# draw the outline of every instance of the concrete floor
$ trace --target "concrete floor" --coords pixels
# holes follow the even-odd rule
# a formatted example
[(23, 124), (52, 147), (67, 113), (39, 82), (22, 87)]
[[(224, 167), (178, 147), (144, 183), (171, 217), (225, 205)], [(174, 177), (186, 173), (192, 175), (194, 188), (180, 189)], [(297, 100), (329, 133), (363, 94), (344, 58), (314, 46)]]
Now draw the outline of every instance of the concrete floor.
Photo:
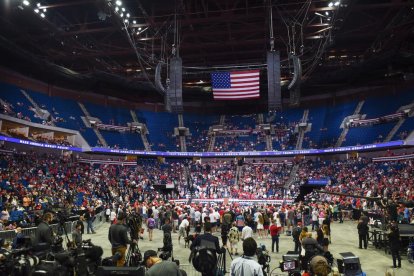
[[(339, 253), (344, 252), (351, 252), (359, 256), (363, 271), (370, 275), (384, 275), (387, 269), (391, 270), (392, 262), (391, 255), (386, 255), (383, 250), (375, 249), (370, 243), (367, 250), (358, 248), (358, 236), (355, 222), (345, 221), (345, 224), (334, 223), (331, 225), (332, 231), (332, 243), (329, 248), (335, 259), (339, 257)], [(187, 271), (189, 276), (196, 275), (202, 275), (197, 272), (189, 265), (188, 260), (190, 252), (189, 248), (184, 248), (184, 244), (183, 240), (178, 245), (178, 234), (173, 234), (174, 258), (179, 260), (183, 269)], [(91, 239), (93, 243), (103, 247), (104, 251), (104, 257), (110, 256), (110, 244), (107, 238), (109, 226), (109, 224), (104, 224), (97, 229), (97, 234), (85, 234), (82, 239)], [(280, 240), (280, 253), (270, 253), (271, 259), (271, 271), (278, 266), (283, 254), (293, 249), (294, 245), (291, 237), (282, 234)], [(154, 237), (152, 242), (149, 241), (147, 231), (143, 240), (139, 240), (139, 247), (142, 253), (149, 249), (156, 249), (162, 246), (162, 231), (158, 230), (154, 230)], [(414, 276), (414, 264), (409, 263), (406, 256), (402, 256), (402, 268), (394, 270), (396, 276)], [(266, 239), (256, 239), (258, 244), (264, 244), (269, 251), (271, 248), (271, 242), (270, 237)], [(279, 269), (275, 269), (270, 275), (288, 275), (283, 273)], [(227, 253), (227, 266), (229, 269), (231, 260)], [(220, 234), (216, 233), (221, 242)], [(239, 244), (239, 251), (243, 247)]]

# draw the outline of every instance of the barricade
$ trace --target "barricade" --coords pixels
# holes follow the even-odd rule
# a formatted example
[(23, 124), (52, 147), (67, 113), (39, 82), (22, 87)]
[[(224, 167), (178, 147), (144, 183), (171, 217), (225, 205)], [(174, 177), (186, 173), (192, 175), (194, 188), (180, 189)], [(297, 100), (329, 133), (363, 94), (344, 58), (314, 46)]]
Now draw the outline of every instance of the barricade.
[[(11, 241), (15, 238), (16, 234), (15, 230), (8, 230), (6, 231), (0, 231), (0, 239), (4, 239), (6, 241)], [(105, 212), (103, 211), (97, 214), (96, 215), (93, 224), (94, 229), (96, 229), (100, 227), (105, 221)], [(76, 221), (72, 222), (73, 221), (69, 221), (64, 223), (64, 226), (68, 235), (70, 235), (74, 229), (76, 224)], [(34, 235), (35, 231), (36, 231), (37, 227), (32, 227), (30, 228), (22, 228), (22, 234), (25, 236), (30, 236)], [(65, 235), (63, 229), (59, 229), (59, 224), (53, 224), (51, 225), (50, 225), (54, 233), (61, 235)], [(86, 224), (85, 227), (86, 229)]]

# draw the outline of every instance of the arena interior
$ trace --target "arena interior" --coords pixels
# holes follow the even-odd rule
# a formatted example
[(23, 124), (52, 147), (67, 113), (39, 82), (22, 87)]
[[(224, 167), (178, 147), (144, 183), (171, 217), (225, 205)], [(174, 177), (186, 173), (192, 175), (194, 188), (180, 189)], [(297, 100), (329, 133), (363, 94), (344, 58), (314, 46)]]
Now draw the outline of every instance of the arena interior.
[(51, 0), (3, 0), (0, 6), (0, 275), (190, 275), (230, 275), (234, 276), (265, 275), (414, 275), (414, 2), (409, 0)]

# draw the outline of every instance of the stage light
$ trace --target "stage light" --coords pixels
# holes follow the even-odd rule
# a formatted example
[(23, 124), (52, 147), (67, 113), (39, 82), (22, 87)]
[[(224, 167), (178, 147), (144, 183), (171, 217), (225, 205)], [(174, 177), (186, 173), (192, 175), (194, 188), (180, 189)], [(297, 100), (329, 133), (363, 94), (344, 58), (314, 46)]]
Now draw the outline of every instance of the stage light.
[(340, 1), (336, 1), (334, 4), (334, 6), (339, 6), (340, 5)]
[(119, 7), (115, 7), (115, 11), (118, 12), (119, 11)]
[(42, 5), (39, 3), (37, 3), (37, 7), (40, 7)]
[(39, 9), (34, 9), (35, 14), (36, 13), (39, 13)]
[(139, 26), (138, 31), (141, 31), (143, 29), (140, 27)]
[(45, 7), (43, 10), (44, 13), (48, 11), (47, 10)]
[(125, 19), (124, 21), (125, 23), (129, 23), (128, 19)]
[(42, 13), (39, 15), (43, 18), (45, 18), (45, 14), (43, 13)]
[(325, 15), (329, 16), (329, 11), (328, 13), (326, 10)]
[(122, 13), (121, 12), (120, 17), (123, 17), (125, 15)]
[(29, 6), (30, 4), (31, 3), (27, 0), (24, 0), (22, 3), (24, 4), (22, 5)]
[(128, 14), (127, 12), (126, 17), (129, 18), (130, 16), (129, 12)]
[(137, 23), (136, 20), (133, 20), (133, 24), (136, 24)]
[(125, 8), (122, 8), (122, 11), (125, 12)]
[(328, 5), (330, 7), (332, 7), (334, 5), (331, 1)]
[(122, 6), (122, 1), (118, 0), (116, 2), (117, 7), (118, 6)]

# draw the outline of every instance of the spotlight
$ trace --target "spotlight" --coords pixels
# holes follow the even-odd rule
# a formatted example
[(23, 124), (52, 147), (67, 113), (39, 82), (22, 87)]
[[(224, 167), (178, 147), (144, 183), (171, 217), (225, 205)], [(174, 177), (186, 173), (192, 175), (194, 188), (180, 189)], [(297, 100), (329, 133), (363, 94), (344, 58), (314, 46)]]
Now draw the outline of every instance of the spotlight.
[(40, 7), (42, 5), (39, 3), (37, 3), (37, 7)]
[(120, 17), (123, 17), (125, 15), (122, 13), (121, 12)]
[(29, 6), (30, 4), (31, 3), (27, 0), (24, 0), (22, 3), (24, 4), (22, 5)]
[(329, 11), (328, 13), (326, 10), (325, 15), (329, 16)]
[(139, 26), (138, 31), (141, 31), (143, 29), (140, 27)]
[(339, 6), (340, 5), (340, 1), (336, 1), (334, 4), (334, 6)]
[(122, 11), (125, 12), (125, 8), (122, 8)]
[(332, 7), (334, 5), (331, 1), (328, 5), (330, 7)]
[(34, 9), (35, 14), (36, 13), (39, 13), (39, 9)]
[(42, 13), (39, 15), (43, 18), (45, 18), (45, 14), (43, 13)]
[(119, 11), (119, 7), (115, 7), (115, 11), (118, 12)]
[(44, 7), (43, 12), (47, 12), (47, 9), (45, 8)]
[(130, 20), (126, 19), (125, 18), (124, 23), (129, 23), (129, 21)]
[(136, 24), (137, 23), (136, 20), (133, 20), (133, 24)]
[(116, 2), (117, 7), (118, 6), (122, 6), (122, 1), (118, 0)]
[(130, 15), (129, 12), (128, 14), (127, 12), (126, 17), (128, 17), (129, 19)]

